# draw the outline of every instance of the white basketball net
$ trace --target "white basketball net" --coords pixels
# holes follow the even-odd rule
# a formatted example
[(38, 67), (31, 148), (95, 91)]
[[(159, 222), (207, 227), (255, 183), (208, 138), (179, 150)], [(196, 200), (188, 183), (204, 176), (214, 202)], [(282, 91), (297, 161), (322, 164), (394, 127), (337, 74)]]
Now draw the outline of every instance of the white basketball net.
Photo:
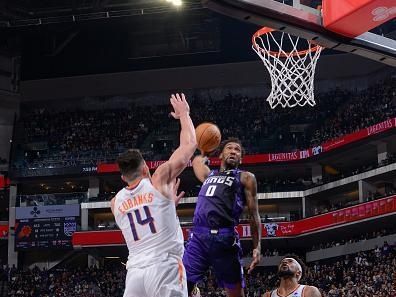
[[(268, 28), (263, 28), (257, 32), (253, 37), (253, 49), (259, 55), (270, 74), (272, 87), (271, 92), (267, 99), (272, 109), (278, 106), (287, 107), (303, 106), (307, 104), (313, 107), (316, 103), (314, 99), (314, 76), (317, 61), (323, 48), (299, 37), (292, 36), (284, 32), (278, 33), (282, 35), (276, 39), (273, 33), (278, 32)], [(297, 50), (302, 44), (308, 46), (303, 50)], [(287, 52), (282, 48), (287, 46), (289, 51)]]

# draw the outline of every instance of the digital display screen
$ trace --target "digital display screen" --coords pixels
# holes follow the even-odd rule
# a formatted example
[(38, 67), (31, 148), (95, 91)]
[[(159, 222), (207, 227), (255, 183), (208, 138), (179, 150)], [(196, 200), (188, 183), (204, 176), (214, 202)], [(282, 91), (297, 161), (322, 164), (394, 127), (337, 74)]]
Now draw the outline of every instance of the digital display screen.
[(71, 249), (72, 245), (71, 241), (73, 233), (77, 230), (77, 217), (73, 216), (71, 217), (60, 217), (40, 218), (18, 219), (16, 220), (15, 231), (15, 250), (49, 248), (60, 248)]

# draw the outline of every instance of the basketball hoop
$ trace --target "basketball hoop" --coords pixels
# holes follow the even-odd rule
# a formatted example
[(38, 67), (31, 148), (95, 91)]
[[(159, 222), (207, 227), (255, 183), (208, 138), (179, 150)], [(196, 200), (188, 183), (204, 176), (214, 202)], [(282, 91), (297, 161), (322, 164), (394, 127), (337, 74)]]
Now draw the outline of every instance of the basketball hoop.
[(272, 87), (271, 92), (267, 99), (272, 109), (281, 104), (283, 108), (288, 107), (303, 106), (307, 104), (311, 106), (315, 106), (314, 93), (314, 76), (316, 65), (323, 47), (314, 44), (307, 40), (287, 34), (268, 27), (264, 27), (256, 32), (252, 38), (253, 50), (259, 55), (270, 74)]

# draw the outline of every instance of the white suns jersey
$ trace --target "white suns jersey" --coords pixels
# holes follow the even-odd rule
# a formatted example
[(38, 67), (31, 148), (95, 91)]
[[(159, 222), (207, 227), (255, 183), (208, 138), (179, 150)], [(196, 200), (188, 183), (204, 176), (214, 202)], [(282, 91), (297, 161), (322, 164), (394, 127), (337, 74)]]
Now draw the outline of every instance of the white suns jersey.
[(183, 235), (177, 215), (174, 201), (165, 197), (157, 190), (153, 186), (148, 178), (144, 178), (134, 189), (125, 188), (119, 191), (115, 197), (114, 210), (115, 221), (121, 230), (127, 245), (129, 252), (128, 261), (126, 265), (127, 269), (134, 267), (142, 267), (154, 264), (168, 257), (169, 254), (182, 258), (184, 252)]
[(304, 297), (304, 291), (305, 285), (299, 285), (299, 287), (288, 295), (286, 296), (282, 296), (278, 295), (277, 290), (272, 291), (271, 295), (269, 296), (274, 297)]

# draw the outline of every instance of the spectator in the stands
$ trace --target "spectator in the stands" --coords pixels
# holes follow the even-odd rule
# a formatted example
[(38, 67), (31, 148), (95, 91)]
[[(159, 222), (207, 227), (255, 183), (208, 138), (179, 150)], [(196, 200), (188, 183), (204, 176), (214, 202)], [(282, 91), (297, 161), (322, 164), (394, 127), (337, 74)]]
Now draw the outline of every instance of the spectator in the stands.
[[(210, 98), (195, 98), (191, 104), (199, 112), (194, 115), (194, 122), (213, 121), (221, 127), (223, 137), (238, 136), (244, 143), (248, 153), (281, 152), (314, 146), (337, 137), (362, 129), (396, 115), (396, 106), (393, 93), (395, 78), (389, 78), (383, 82), (358, 92), (338, 89), (317, 95), (318, 104), (313, 109), (287, 109), (274, 112), (265, 107), (264, 98), (255, 97), (249, 98), (245, 95), (230, 94), (218, 100)], [(163, 125), (170, 109), (163, 105), (142, 105), (130, 104), (129, 108), (98, 110), (69, 110), (61, 112), (42, 108), (36, 110), (22, 109), (22, 116), (19, 122), (23, 127), (25, 143), (16, 143), (15, 148), (26, 149), (20, 155), (25, 155), (24, 160), (13, 160), (14, 166), (23, 167), (71, 166), (85, 164), (94, 166), (99, 162), (113, 162), (118, 153), (129, 147), (140, 148), (152, 158), (167, 158), (177, 144), (177, 139), (168, 138), (169, 133), (175, 126), (171, 123)], [(306, 125), (306, 129), (300, 132), (290, 132), (290, 126), (294, 124)], [(272, 130), (267, 127), (277, 127)], [(366, 106), (373, 106), (369, 110)]]

